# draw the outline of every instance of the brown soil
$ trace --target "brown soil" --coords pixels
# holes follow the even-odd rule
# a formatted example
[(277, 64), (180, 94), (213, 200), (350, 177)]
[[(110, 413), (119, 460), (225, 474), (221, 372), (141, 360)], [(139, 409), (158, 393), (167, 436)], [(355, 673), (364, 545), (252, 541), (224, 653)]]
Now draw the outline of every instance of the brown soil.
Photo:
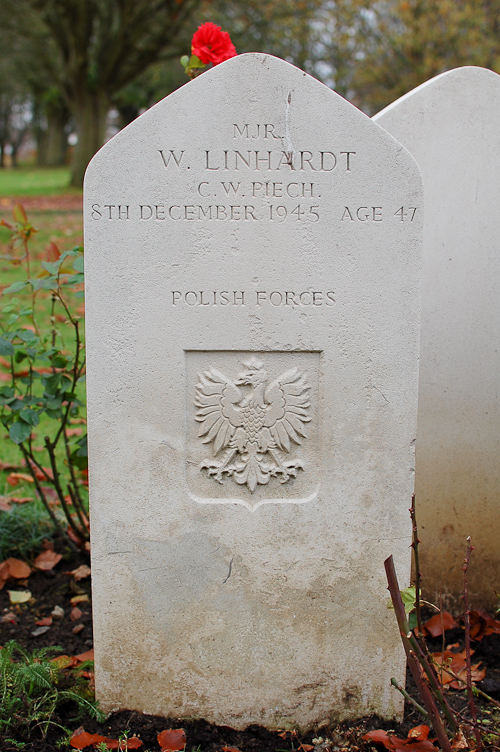
[[(92, 646), (92, 636), (90, 578), (75, 582), (72, 576), (66, 573), (89, 561), (85, 554), (68, 552), (54, 570), (47, 572), (34, 572), (27, 582), (9, 582), (0, 594), (0, 646), (13, 639), (29, 650), (46, 646), (59, 646), (62, 654), (77, 655), (87, 652)], [(424, 722), (415, 708), (407, 703), (404, 722), (400, 724), (369, 717), (353, 724), (343, 724), (298, 735), (289, 733), (273, 733), (257, 726), (251, 726), (242, 732), (223, 726), (215, 726), (202, 720), (170, 719), (148, 716), (129, 711), (113, 714), (102, 725), (88, 717), (75, 721), (73, 707), (65, 708), (55, 720), (74, 731), (80, 724), (88, 733), (98, 733), (115, 739), (125, 732), (138, 735), (145, 743), (141, 750), (158, 751), (157, 734), (164, 729), (184, 727), (187, 737), (186, 751), (221, 752), (228, 746), (244, 752), (286, 752), (300, 749), (301, 744), (312, 744), (312, 739), (319, 736), (333, 740), (333, 748), (366, 751), (374, 748), (369, 743), (362, 741), (361, 736), (371, 729), (392, 729), (400, 738), (406, 738), (409, 729)], [(474, 663), (481, 661), (486, 668), (486, 677), (480, 685), (491, 695), (500, 700), (500, 635), (493, 634), (474, 644)], [(0, 735), (0, 750), (7, 752), (22, 748), (26, 752), (54, 752), (70, 748), (56, 745), (62, 734), (56, 730), (49, 731), (45, 740), (35, 733), (30, 741), (19, 737), (16, 741), (26, 743), (21, 748), (6, 739), (16, 736), (11, 728), (8, 734)], [(8, 589), (22, 589), (27, 586), (33, 597), (27, 604), (13, 606), (9, 600)], [(42, 634), (36, 635), (37, 621), (53, 613), (55, 605), (64, 610), (62, 618), (54, 619), (51, 626)], [(465, 692), (449, 692), (454, 705), (468, 714)], [(446, 633), (446, 645), (458, 641), (463, 647), (463, 628), (457, 628)], [(429, 640), (429, 647), (434, 651), (442, 650), (442, 639)], [(77, 603), (81, 616), (72, 611), (74, 607), (71, 599), (80, 596), (85, 597)], [(408, 676), (407, 689), (418, 700), (412, 679)], [(323, 748), (316, 746), (317, 752)]]

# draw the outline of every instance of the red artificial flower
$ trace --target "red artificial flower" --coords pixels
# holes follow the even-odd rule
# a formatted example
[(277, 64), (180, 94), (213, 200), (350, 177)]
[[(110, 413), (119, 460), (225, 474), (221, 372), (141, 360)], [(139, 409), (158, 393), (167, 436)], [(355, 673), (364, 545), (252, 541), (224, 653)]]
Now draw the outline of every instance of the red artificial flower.
[(222, 31), (220, 27), (211, 22), (207, 22), (199, 26), (193, 36), (192, 43), (192, 54), (197, 56), (204, 64), (211, 62), (216, 65), (238, 54), (231, 40), (228, 32)]

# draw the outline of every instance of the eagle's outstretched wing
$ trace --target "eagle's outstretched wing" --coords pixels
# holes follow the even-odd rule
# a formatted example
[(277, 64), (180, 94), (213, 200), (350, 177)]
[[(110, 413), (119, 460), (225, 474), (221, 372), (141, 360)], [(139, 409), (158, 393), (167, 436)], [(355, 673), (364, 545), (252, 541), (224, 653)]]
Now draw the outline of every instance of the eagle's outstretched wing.
[(264, 425), (268, 427), (272, 437), (280, 449), (290, 451), (290, 440), (301, 445), (301, 438), (306, 436), (305, 424), (311, 420), (308, 411), (310, 404), (308, 392), (311, 386), (307, 383), (306, 374), (294, 368), (287, 371), (270, 383), (265, 392), (264, 397), (267, 407), (266, 417)]
[(233, 436), (236, 428), (242, 425), (242, 415), (236, 405), (243, 397), (241, 390), (229, 379), (213, 367), (199, 375), (199, 381), (196, 387), (195, 405), (197, 409), (195, 420), (200, 423), (198, 437), (204, 437), (203, 443), (214, 441), (213, 451), (216, 455), (222, 448), (226, 447)]

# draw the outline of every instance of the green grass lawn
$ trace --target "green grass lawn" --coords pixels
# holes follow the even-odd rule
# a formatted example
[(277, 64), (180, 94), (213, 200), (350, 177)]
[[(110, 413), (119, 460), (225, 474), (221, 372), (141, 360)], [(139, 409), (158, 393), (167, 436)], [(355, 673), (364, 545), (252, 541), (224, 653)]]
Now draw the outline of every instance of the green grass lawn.
[(70, 188), (70, 171), (68, 167), (48, 168), (41, 168), (30, 166), (21, 166), (15, 169), (0, 169), (0, 197), (41, 196), (69, 192), (79, 192), (78, 189)]

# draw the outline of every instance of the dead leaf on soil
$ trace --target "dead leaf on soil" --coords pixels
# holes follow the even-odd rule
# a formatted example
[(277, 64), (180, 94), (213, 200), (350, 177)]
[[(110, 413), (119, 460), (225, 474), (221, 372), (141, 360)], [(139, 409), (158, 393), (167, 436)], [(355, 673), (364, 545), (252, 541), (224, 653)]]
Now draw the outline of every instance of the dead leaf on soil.
[[(238, 748), (230, 746), (224, 746), (223, 748), (223, 752), (240, 752), (240, 750)], [(313, 747), (310, 748), (313, 749)]]
[(186, 743), (186, 735), (183, 729), (178, 729), (176, 730), (164, 730), (158, 734), (157, 739), (161, 748), (161, 752), (178, 752), (184, 750)]
[(443, 632), (457, 627), (458, 625), (454, 618), (449, 612), (443, 611), (443, 612), (436, 614), (423, 624), (423, 635), (428, 636), (437, 637), (443, 634)]
[(461, 728), (459, 729), (451, 742), (451, 747), (455, 750), (468, 749), (469, 747), (468, 743), (464, 734)]
[[(467, 666), (466, 653), (465, 649), (460, 652), (455, 652), (450, 649), (456, 645), (449, 646), (445, 651), (433, 653), (432, 657), (436, 665), (436, 673), (441, 684), (452, 689), (464, 689), (466, 682)], [(473, 683), (484, 679), (487, 670), (479, 668), (481, 663), (471, 665), (471, 678)], [(472, 650), (471, 655), (475, 652)]]
[(8, 590), (10, 601), (13, 604), (20, 604), (25, 603), (30, 600), (32, 596), (31, 592), (27, 590), (25, 591), (12, 591)]
[(34, 500), (33, 497), (17, 497), (13, 496), (8, 499), (13, 503), (19, 504), (23, 504)]
[(82, 595), (77, 595), (71, 598), (70, 601), (72, 605), (76, 605), (78, 603), (84, 602), (88, 602), (90, 597), (86, 594), (80, 594)]
[(31, 569), (24, 561), (10, 557), (0, 564), (0, 590), (3, 589), (5, 582), (9, 579), (26, 579), (31, 573)]
[(89, 746), (100, 743), (106, 738), (98, 734), (90, 734), (86, 732), (82, 729), (78, 729), (70, 739), (69, 744), (75, 749), (82, 750)]
[(0, 510), (3, 511), (7, 511), (5, 512), (11, 511), (12, 507), (11, 508), (10, 500), (9, 498), (4, 496), (0, 496)]
[(484, 610), (475, 610), (470, 612), (470, 628), (471, 638), (477, 641), (482, 640), (484, 636), (495, 633), (500, 633), (500, 621), (493, 619), (490, 614)]
[(91, 575), (91, 570), (89, 566), (85, 565), (81, 565), (75, 569), (70, 571), (64, 572), (64, 574), (73, 576), (75, 581), (79, 581), (86, 578)]
[(80, 619), (82, 615), (82, 611), (77, 607), (74, 607), (70, 613), (70, 620), (72, 621), (76, 621)]
[(371, 741), (377, 744), (381, 744), (391, 752), (398, 750), (402, 750), (405, 752), (437, 752), (437, 749), (428, 737), (430, 729), (424, 724), (413, 728), (409, 731), (407, 739), (401, 739), (393, 735), (389, 735), (383, 730), (376, 730), (369, 732), (362, 737), (364, 740)]
[(36, 568), (44, 571), (48, 571), (54, 568), (59, 562), (62, 558), (62, 555), (55, 552), (49, 549), (46, 549), (39, 554), (36, 558), (33, 563)]
[(51, 626), (53, 620), (51, 616), (50, 616), (43, 618), (35, 622), (37, 626)]
[(78, 663), (82, 663), (86, 661), (93, 661), (94, 659), (94, 650), (93, 648), (85, 652), (74, 657)]
[(15, 472), (11, 472), (7, 477), (7, 483), (13, 487), (17, 486), (21, 482), (34, 483), (33, 478), (29, 475), (25, 473)]

